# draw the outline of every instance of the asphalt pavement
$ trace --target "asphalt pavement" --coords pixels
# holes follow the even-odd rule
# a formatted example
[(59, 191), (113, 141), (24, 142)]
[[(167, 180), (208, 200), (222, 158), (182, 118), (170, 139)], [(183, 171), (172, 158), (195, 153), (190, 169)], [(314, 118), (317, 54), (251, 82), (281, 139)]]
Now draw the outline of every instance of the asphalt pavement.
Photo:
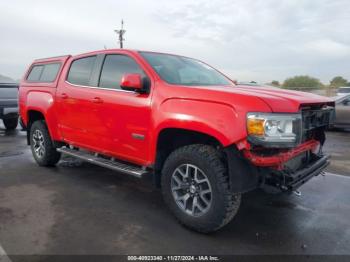
[(9, 255), (54, 254), (64, 255), (81, 254), (107, 255), (112, 254), (177, 254), (209, 254), (213, 255), (236, 254), (250, 255), (287, 254), (345, 254), (350, 255), (350, 133), (345, 131), (337, 132), (329, 132), (325, 151), (332, 154), (332, 162), (326, 175), (316, 177), (300, 188), (302, 195), (268, 195), (260, 191), (244, 194), (240, 211), (230, 224), (218, 232), (207, 235), (196, 233), (181, 226), (170, 213), (163, 202), (160, 192), (154, 189), (148, 181), (140, 180), (70, 158), (65, 158), (54, 168), (45, 168), (37, 166), (26, 143), (26, 133), (19, 131), (7, 132), (0, 125), (0, 251)]

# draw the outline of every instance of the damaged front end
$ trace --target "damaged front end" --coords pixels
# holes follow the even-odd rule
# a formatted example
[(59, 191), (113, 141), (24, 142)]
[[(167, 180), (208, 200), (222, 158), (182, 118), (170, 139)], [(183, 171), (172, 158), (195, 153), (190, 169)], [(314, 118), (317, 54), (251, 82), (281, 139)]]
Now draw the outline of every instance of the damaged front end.
[[(254, 122), (248, 129), (249, 139), (235, 151), (236, 160), (231, 160), (233, 149), (227, 149), (228, 163), (232, 189), (235, 192), (245, 192), (261, 186), (269, 192), (294, 191), (313, 177), (322, 173), (325, 168), (329, 165), (329, 156), (322, 153), (322, 147), (325, 141), (325, 131), (329, 124), (333, 108), (328, 106), (318, 107), (314, 106), (302, 108), (299, 116), (295, 114), (288, 118), (287, 114), (277, 115), (259, 114), (254, 113)], [(276, 125), (276, 132), (269, 136), (265, 135), (266, 125), (272, 126)], [(251, 135), (252, 131), (259, 135)], [(280, 137), (282, 142), (277, 141)], [(284, 139), (288, 143), (283, 143)], [(245, 176), (243, 180), (243, 172)]]
[(251, 151), (244, 151), (244, 154), (259, 171), (261, 178), (260, 185), (273, 192), (280, 190), (281, 191), (294, 191), (313, 177), (319, 175), (329, 164), (329, 156), (323, 154), (321, 142), (315, 139), (312, 139), (293, 149), (281, 152), (270, 156), (262, 153), (254, 153)]

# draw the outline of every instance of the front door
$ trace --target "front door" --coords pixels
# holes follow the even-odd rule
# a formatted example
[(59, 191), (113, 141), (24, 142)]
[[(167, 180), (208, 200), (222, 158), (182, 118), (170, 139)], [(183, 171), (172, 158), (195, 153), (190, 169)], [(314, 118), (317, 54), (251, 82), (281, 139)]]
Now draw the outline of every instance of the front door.
[(132, 91), (121, 90), (120, 84), (123, 74), (130, 73), (138, 73), (145, 77), (146, 75), (142, 68), (134, 59), (129, 56), (121, 54), (106, 54), (101, 71), (98, 85), (99, 89), (96, 89), (95, 95), (101, 99), (101, 103), (98, 106), (98, 116), (99, 125), (104, 126), (100, 130), (100, 137), (105, 136), (109, 140), (108, 145), (109, 154), (122, 159), (142, 165), (146, 164), (149, 157), (150, 134), (151, 120), (151, 94), (142, 94)]

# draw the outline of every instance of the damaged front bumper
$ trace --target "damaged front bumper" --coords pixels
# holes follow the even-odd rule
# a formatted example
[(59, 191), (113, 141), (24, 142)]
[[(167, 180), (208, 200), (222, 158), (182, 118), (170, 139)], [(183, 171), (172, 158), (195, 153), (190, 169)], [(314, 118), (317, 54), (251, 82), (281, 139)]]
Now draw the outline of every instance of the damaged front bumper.
[(295, 148), (287, 150), (269, 154), (247, 150), (238, 151), (232, 147), (226, 148), (231, 188), (233, 192), (242, 193), (258, 188), (267, 188), (279, 191), (294, 191), (313, 177), (319, 175), (329, 164), (329, 156), (322, 154), (320, 142), (316, 140), (310, 140)]
[(305, 152), (310, 151), (314, 153), (320, 148), (320, 143), (316, 140), (310, 140), (292, 149), (285, 151), (280, 152), (276, 154), (271, 155), (267, 155), (255, 153), (249, 150), (244, 150), (243, 152), (244, 156), (251, 161), (253, 165), (263, 167), (269, 167), (281, 170), (284, 168), (284, 164), (295, 157)]
[(316, 160), (314, 160), (307, 165), (301, 169), (297, 171), (291, 172), (287, 170), (275, 171), (274, 173), (272, 170), (270, 180), (266, 185), (271, 185), (281, 189), (283, 191), (294, 191), (305, 183), (313, 177), (318, 175), (322, 173), (325, 168), (329, 165), (329, 156), (325, 155), (326, 156), (318, 156)]

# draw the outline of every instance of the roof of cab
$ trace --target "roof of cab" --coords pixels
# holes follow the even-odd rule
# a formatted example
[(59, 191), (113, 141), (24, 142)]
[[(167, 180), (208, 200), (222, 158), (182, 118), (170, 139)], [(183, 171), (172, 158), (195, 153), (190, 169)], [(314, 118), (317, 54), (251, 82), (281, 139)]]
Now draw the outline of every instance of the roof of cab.
[(80, 53), (80, 54), (73, 55), (73, 57), (80, 56), (84, 56), (100, 54), (102, 53), (114, 51), (129, 53), (136, 53), (137, 51), (138, 50), (126, 49), (103, 49), (101, 50), (97, 50), (84, 53)]
[(175, 56), (186, 57), (186, 56), (175, 54), (163, 52), (153, 51), (144, 50), (130, 49), (125, 49), (115, 48), (113, 49), (105, 49), (92, 51), (75, 55), (73, 57), (83, 56), (94, 55), (102, 53), (110, 52), (117, 51), (115, 52), (133, 53), (137, 53), (144, 52), (158, 54), (172, 55)]
[(63, 61), (71, 57), (71, 55), (62, 55), (64, 56), (59, 56), (44, 58), (42, 58), (34, 60), (34, 63), (48, 62), (59, 61)]
[(95, 55), (112, 52), (114, 51), (118, 52), (129, 53), (136, 53), (143, 52), (159, 54), (164, 54), (178, 56), (185, 57), (185, 56), (160, 52), (150, 51), (139, 50), (131, 49), (119, 49), (115, 48), (117, 49), (105, 49), (92, 51), (84, 53), (82, 53), (74, 55), (66, 55), (43, 58), (37, 59), (33, 61), (33, 64), (39, 63), (58, 62), (67, 61), (69, 58), (74, 57), (82, 57), (91, 55)]

